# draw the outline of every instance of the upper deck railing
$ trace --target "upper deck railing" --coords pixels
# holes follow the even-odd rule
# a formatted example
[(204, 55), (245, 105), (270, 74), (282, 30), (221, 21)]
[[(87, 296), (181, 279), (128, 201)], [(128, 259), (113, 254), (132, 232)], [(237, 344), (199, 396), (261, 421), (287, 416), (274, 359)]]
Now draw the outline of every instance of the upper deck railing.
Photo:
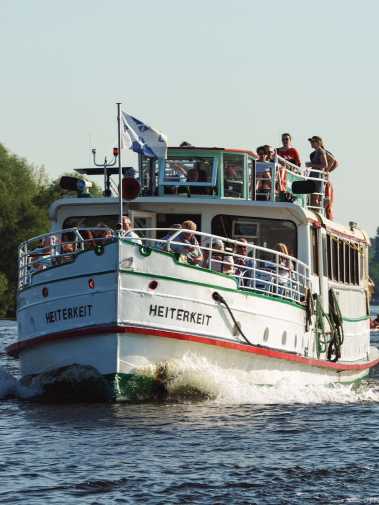
[[(307, 289), (310, 288), (310, 278), (309, 267), (298, 259), (275, 250), (211, 234), (180, 229), (164, 228), (146, 228), (133, 230), (140, 238), (133, 237), (122, 231), (116, 232), (109, 228), (70, 228), (38, 236), (23, 243), (19, 248), (19, 291), (32, 284), (34, 276), (45, 270), (73, 262), (77, 254), (84, 251), (102, 252), (105, 245), (119, 238), (129, 241), (140, 247), (143, 254), (148, 249), (165, 252), (173, 255), (176, 261), (194, 266), (200, 270), (206, 270), (222, 274), (235, 280), (237, 288), (274, 296), (300, 303), (305, 303)], [(158, 239), (157, 235), (165, 235)]]
[[(296, 203), (323, 213), (325, 208), (325, 184), (327, 180), (327, 173), (319, 170), (300, 167), (277, 155), (272, 161), (259, 161), (253, 153), (247, 152), (236, 152), (219, 149), (209, 149), (195, 148), (186, 150), (170, 148), (167, 159), (156, 162), (149, 161), (146, 165), (140, 159), (140, 169), (139, 176), (142, 187), (142, 196), (160, 196), (169, 197), (173, 196), (211, 198), (233, 198), (274, 202), (287, 201)], [(312, 195), (293, 194), (292, 185), (294, 181), (315, 181), (315, 189)]]

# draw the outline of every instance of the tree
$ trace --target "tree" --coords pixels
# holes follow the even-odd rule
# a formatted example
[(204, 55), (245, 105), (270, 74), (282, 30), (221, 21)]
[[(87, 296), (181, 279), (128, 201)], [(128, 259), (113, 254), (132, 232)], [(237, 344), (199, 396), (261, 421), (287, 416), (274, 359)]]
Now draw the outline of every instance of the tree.
[[(0, 143), (0, 235), (2, 239), (0, 251), (0, 317), (6, 316), (10, 317), (15, 315), (15, 304), (17, 284), (17, 275), (18, 271), (17, 258), (18, 247), (20, 243), (35, 236), (49, 232), (48, 208), (53, 201), (62, 196), (64, 192), (58, 185), (59, 180), (49, 181), (44, 167), (37, 168), (15, 155), (11, 154)], [(90, 191), (93, 196), (101, 194), (100, 188), (94, 184)]]

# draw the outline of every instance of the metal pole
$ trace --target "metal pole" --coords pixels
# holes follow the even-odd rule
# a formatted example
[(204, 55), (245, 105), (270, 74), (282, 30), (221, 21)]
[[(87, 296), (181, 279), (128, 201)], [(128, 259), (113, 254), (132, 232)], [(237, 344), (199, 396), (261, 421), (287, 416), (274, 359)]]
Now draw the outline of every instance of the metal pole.
[(122, 224), (123, 210), (123, 206), (122, 183), (122, 170), (121, 147), (121, 126), (120, 107), (121, 103), (117, 103), (117, 110), (118, 132), (118, 150), (119, 172), (119, 204), (120, 220), (120, 224)]

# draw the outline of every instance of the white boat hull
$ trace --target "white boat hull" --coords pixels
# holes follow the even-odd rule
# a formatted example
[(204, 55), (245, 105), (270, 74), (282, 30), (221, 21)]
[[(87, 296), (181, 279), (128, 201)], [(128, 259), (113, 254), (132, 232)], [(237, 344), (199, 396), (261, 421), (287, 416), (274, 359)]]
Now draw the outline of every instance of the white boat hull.
[[(138, 246), (121, 240), (105, 247), (105, 254), (99, 258), (92, 250), (79, 255), (74, 263), (42, 272), (34, 276), (36, 281), (19, 295), (19, 342), (8, 349), (11, 354), (20, 356), (22, 376), (29, 377), (74, 365), (94, 367), (101, 376), (143, 376), (159, 379), (156, 372), (163, 366), (191, 354), (226, 370), (242, 370), (250, 373), (254, 384), (274, 385), (283, 380), (296, 378), (300, 385), (356, 381), (367, 375), (369, 371), (379, 360), (378, 351), (369, 348), (369, 331), (367, 318), (346, 322), (346, 341), (342, 350), (342, 358), (336, 363), (329, 362), (324, 355), (317, 356), (313, 331), (305, 331), (305, 310), (301, 305), (272, 296), (238, 290), (233, 278), (178, 263), (171, 255), (153, 251), (150, 255)], [(226, 299), (244, 335), (240, 333), (225, 307), (212, 298), (216, 291)], [(47, 287), (48, 295), (42, 294)]]

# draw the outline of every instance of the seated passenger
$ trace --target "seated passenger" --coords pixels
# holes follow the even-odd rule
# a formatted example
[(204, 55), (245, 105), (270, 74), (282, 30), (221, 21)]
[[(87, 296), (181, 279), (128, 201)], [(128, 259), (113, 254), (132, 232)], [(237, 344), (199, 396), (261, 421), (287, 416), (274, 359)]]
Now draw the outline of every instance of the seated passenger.
[[(277, 257), (277, 264), (278, 266), (275, 270), (275, 275), (277, 275), (276, 283), (278, 284), (279, 289), (278, 294), (287, 294), (287, 289), (291, 287), (291, 280), (292, 274), (294, 267), (293, 263), (290, 258), (279, 255)], [(279, 252), (289, 257), (289, 252), (286, 244), (280, 242), (276, 244), (275, 249)]]
[(58, 253), (56, 248), (57, 244), (57, 239), (55, 235), (50, 235), (40, 240), (39, 247), (30, 252), (31, 266), (34, 271), (39, 271), (44, 270), (56, 264), (54, 258)]
[(197, 228), (196, 224), (190, 220), (186, 220), (181, 224), (183, 231), (180, 235), (177, 236), (170, 246), (172, 251), (182, 256), (182, 259), (186, 260), (189, 264), (198, 265), (203, 261), (203, 255), (200, 247), (195, 235)]
[(167, 233), (162, 237), (161, 241), (157, 241), (157, 246), (156, 244), (157, 249), (159, 249), (165, 251), (171, 251), (170, 243), (168, 241), (176, 234), (178, 230), (182, 229), (182, 225), (180, 224), (174, 224), (169, 227), (173, 229)]
[(244, 189), (244, 169), (243, 160), (235, 159), (232, 155), (229, 160), (229, 155), (225, 154), (224, 157), (223, 169), (224, 175), (223, 174), (224, 180), (223, 182), (224, 186), (224, 197), (242, 198)]
[(203, 267), (217, 272), (228, 274), (234, 274), (234, 263), (233, 256), (229, 254), (225, 254), (224, 243), (219, 239), (210, 239), (205, 243), (204, 256)]
[(248, 263), (252, 259), (247, 257), (248, 251), (248, 241), (244, 238), (237, 240), (241, 243), (235, 245), (235, 257), (234, 255), (235, 275), (238, 276), (243, 276), (247, 269)]
[(124, 238), (130, 241), (139, 245), (142, 245), (142, 241), (138, 234), (133, 231), (132, 230), (131, 221), (129, 217), (127, 216), (123, 216), (121, 225), (121, 229), (124, 233), (123, 238)]
[(97, 230), (93, 230), (92, 234), (94, 238), (96, 245), (103, 244), (110, 242), (113, 238), (113, 233), (111, 229), (105, 224), (100, 222), (96, 224), (96, 228), (105, 228), (107, 229)]

